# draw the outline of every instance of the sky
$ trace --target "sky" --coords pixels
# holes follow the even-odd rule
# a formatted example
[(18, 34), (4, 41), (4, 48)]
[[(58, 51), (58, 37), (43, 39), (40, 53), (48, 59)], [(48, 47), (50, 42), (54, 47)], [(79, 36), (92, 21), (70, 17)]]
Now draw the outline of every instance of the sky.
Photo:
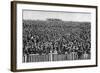
[(49, 18), (62, 19), (64, 21), (74, 21), (85, 22), (83, 21), (88, 22), (92, 21), (91, 20), (91, 13), (86, 13), (80, 12), (82, 13), (78, 12), (64, 12), (50, 11), (41, 11), (27, 10), (23, 10), (23, 19), (26, 20), (45, 20)]

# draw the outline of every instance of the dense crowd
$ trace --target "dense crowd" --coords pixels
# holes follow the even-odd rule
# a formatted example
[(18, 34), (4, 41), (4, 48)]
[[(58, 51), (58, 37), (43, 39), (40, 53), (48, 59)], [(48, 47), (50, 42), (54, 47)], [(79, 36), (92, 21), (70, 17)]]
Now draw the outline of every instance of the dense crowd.
[[(84, 29), (82, 29), (81, 33), (73, 32), (75, 33), (71, 32), (67, 35), (62, 35), (56, 38), (55, 36), (57, 35), (54, 34), (55, 39), (54, 37), (54, 39), (50, 39), (49, 35), (44, 34), (45, 36), (45, 37), (43, 36), (39, 34), (40, 35), (36, 34), (33, 34), (29, 32), (28, 33), (28, 34), (23, 36), (23, 50), (24, 54), (22, 55), (35, 54), (41, 55), (46, 54), (44, 55), (52, 53), (57, 54), (69, 54), (73, 52), (77, 54), (79, 60), (83, 54), (88, 54), (88, 55), (92, 54), (90, 53), (91, 49), (90, 51), (91, 47), (91, 42), (90, 38), (91, 39), (90, 35), (90, 31), (89, 29), (85, 29), (85, 26)], [(42, 39), (41, 40), (41, 36), (44, 38)], [(27, 26), (28, 30), (30, 30), (32, 29), (29, 29)], [(59, 34), (61, 33), (56, 33)]]

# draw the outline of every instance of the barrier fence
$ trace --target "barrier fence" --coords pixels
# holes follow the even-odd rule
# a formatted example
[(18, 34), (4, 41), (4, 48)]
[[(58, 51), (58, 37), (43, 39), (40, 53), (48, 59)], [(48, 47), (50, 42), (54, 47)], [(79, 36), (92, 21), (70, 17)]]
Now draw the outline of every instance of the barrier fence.
[[(65, 54), (55, 54), (52, 53), (48, 54), (43, 54), (41, 55), (37, 54), (33, 54), (25, 55), (23, 58), (23, 62), (40, 62), (53, 61), (58, 61), (71, 60), (79, 60), (78, 57), (79, 56), (75, 53)], [(83, 54), (81, 58), (82, 59), (90, 59), (90, 55), (86, 54)]]

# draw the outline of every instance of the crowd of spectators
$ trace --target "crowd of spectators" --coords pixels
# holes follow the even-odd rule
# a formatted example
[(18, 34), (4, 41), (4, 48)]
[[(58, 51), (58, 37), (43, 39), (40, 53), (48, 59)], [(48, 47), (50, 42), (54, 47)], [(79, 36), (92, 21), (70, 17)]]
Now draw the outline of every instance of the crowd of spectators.
[[(85, 27), (78, 27), (82, 30), (79, 33), (76, 31), (73, 32), (73, 31), (69, 33), (66, 35), (62, 35), (58, 32), (56, 34), (52, 34), (53, 39), (51, 38), (50, 37), (51, 34), (42, 34), (44, 33), (40, 34), (32, 33), (33, 32), (32, 27), (31, 25), (24, 23), (22, 24), (25, 26), (27, 25), (28, 26), (23, 28), (24, 35), (23, 33), (23, 55), (35, 54), (42, 55), (47, 55), (51, 53), (54, 54), (62, 55), (63, 54), (71, 54), (73, 53), (77, 55), (77, 59), (81, 59), (81, 58), (85, 56), (83, 55), (87, 55), (88, 58), (90, 58), (91, 50), (91, 42), (90, 29), (87, 28), (88, 23), (83, 26)], [(60, 36), (56, 37), (57, 35), (61, 35)], [(43, 31), (43, 32), (47, 32), (48, 31)], [(37, 30), (35, 29), (34, 29), (35, 31)], [(48, 29), (49, 32), (50, 30)], [(41, 38), (42, 36), (42, 40)], [(26, 31), (27, 30), (29, 31)]]

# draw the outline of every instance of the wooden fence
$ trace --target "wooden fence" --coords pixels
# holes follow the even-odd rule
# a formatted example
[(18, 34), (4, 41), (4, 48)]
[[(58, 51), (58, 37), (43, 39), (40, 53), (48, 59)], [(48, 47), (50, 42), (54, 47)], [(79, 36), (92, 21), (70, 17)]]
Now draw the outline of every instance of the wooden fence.
[[(71, 60), (79, 60), (78, 57), (78, 55), (74, 53), (68, 54), (55, 54), (51, 53), (47, 55), (43, 55), (33, 54), (27, 55), (23, 57), (23, 62), (40, 62), (53, 61), (58, 61)], [(87, 55), (87, 58), (83, 56), (85, 55), (82, 55), (81, 59), (90, 59), (90, 57), (91, 56)]]

